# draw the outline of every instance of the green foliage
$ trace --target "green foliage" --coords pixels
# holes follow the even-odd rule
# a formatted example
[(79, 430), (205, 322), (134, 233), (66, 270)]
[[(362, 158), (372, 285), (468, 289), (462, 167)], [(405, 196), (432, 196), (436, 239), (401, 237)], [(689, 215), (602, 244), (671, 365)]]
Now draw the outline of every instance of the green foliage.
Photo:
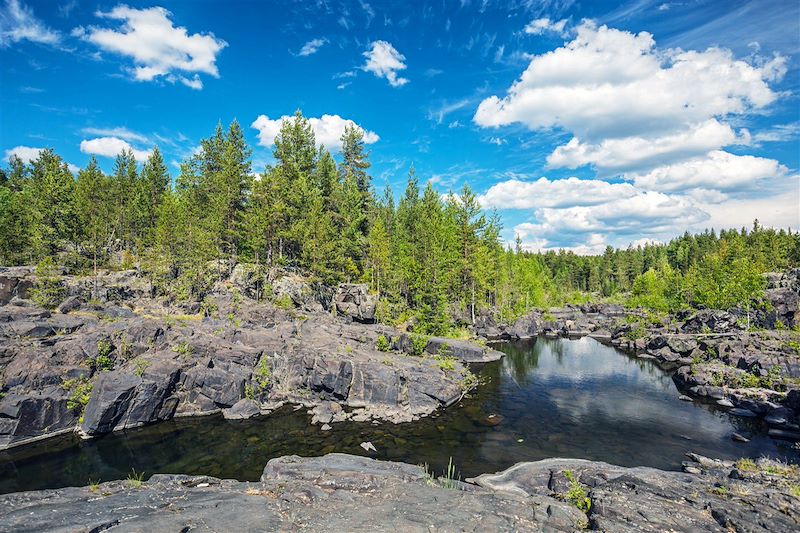
[(445, 355), (438, 355), (433, 356), (436, 361), (439, 368), (445, 372), (450, 371), (455, 371), (457, 361), (454, 357)]
[(565, 470), (563, 473), (569, 483), (567, 494), (565, 496), (566, 501), (571, 503), (582, 512), (587, 513), (591, 510), (591, 500), (588, 496), (584, 486), (581, 484), (570, 470)]
[[(496, 213), (483, 211), (469, 185), (448, 195), (410, 168), (405, 189), (397, 199), (388, 187), (380, 195), (373, 192), (370, 159), (361, 128), (347, 126), (343, 136), (340, 163), (323, 147), (318, 147), (310, 122), (299, 111), (283, 122), (275, 138), (272, 165), (253, 170), (250, 151), (239, 123), (218, 124), (193, 155), (184, 160), (173, 186), (158, 147), (145, 162), (137, 162), (130, 149), (118, 154), (111, 175), (104, 175), (94, 158), (74, 177), (61, 157), (45, 149), (29, 165), (12, 156), (0, 182), (0, 264), (31, 264), (50, 256), (79, 269), (138, 267), (148, 277), (156, 293), (175, 301), (204, 301), (214, 284), (225, 278), (236, 261), (253, 263), (257, 273), (256, 298), (270, 293), (263, 280), (271, 267), (286, 267), (309, 273), (317, 281), (332, 285), (342, 282), (365, 282), (380, 298), (376, 315), (382, 323), (412, 327), (417, 334), (466, 336), (465, 327), (484, 317), (510, 322), (536, 308), (601, 300), (670, 313), (688, 306), (754, 309), (762, 306), (763, 271), (780, 271), (800, 266), (800, 237), (797, 233), (760, 227), (679, 236), (668, 243), (616, 249), (609, 246), (601, 255), (581, 256), (565, 251), (527, 252), (521, 239), (508, 248), (500, 237), (502, 227)], [(56, 298), (43, 290), (40, 301), (52, 307)], [(290, 299), (280, 298), (275, 306), (292, 309)], [(208, 316), (218, 311), (208, 302), (201, 310)]]
[(97, 347), (98, 355), (94, 358), (90, 358), (87, 362), (89, 367), (99, 371), (105, 371), (112, 370), (114, 365), (114, 360), (110, 356), (113, 348), (111, 344), (108, 340), (103, 339), (97, 342)]
[(272, 370), (269, 365), (268, 360), (266, 356), (262, 356), (259, 362), (253, 371), (252, 378), (254, 392), (254, 396), (262, 394), (269, 388), (272, 383), (273, 377)]
[(150, 361), (142, 358), (137, 358), (133, 360), (134, 366), (134, 372), (136, 376), (142, 377), (151, 363)]
[(390, 351), (391, 347), (391, 342), (383, 335), (379, 335), (376, 341), (376, 349), (382, 352), (386, 352)]
[(244, 397), (247, 399), (251, 400), (255, 400), (256, 396), (255, 389), (252, 384), (246, 384), (244, 390)]
[(469, 392), (485, 382), (485, 380), (477, 375), (467, 368), (463, 368), (461, 372), (461, 378), (459, 381), (459, 386), (462, 391), (462, 395), (463, 395)]
[(127, 477), (126, 482), (129, 487), (135, 489), (139, 489), (143, 486), (144, 482), (144, 472), (138, 473), (133, 468), (132, 471)]
[(444, 488), (451, 490), (461, 490), (461, 478), (460, 474), (456, 472), (456, 469), (451, 455), (449, 459), (448, 466), (439, 479), (440, 485)]
[(766, 376), (762, 376), (747, 372), (740, 373), (735, 381), (731, 385), (737, 388), (763, 388), (780, 391), (785, 389), (786, 380), (782, 373), (781, 368), (777, 365), (773, 365), (769, 370)]
[(200, 310), (203, 316), (209, 317), (213, 317), (217, 311), (218, 307), (215, 301), (210, 297), (206, 296), (201, 303)]
[(667, 312), (674, 312), (686, 306), (683, 296), (682, 283), (682, 276), (672, 268), (666, 261), (656, 269), (652, 268), (635, 278), (632, 289), (632, 295), (626, 304), (632, 307), (640, 307)]
[(628, 327), (623, 336), (630, 341), (634, 341), (645, 337), (647, 333), (647, 325), (648, 321), (647, 318), (634, 315), (627, 315), (626, 320)]
[(93, 385), (87, 378), (75, 378), (64, 380), (61, 385), (62, 389), (68, 392), (69, 396), (67, 402), (67, 408), (72, 411), (81, 414), (87, 405), (91, 395)]
[(66, 288), (62, 285), (57, 266), (51, 257), (47, 257), (39, 262), (36, 268), (36, 279), (31, 290), (31, 299), (39, 306), (49, 309), (56, 307), (64, 298), (66, 294)]
[(694, 305), (717, 309), (730, 309), (737, 307), (749, 309), (761, 306), (766, 281), (762, 274), (763, 266), (746, 258), (734, 247), (724, 245), (716, 252), (705, 256), (688, 271), (686, 279), (690, 302)]
[(721, 496), (728, 496), (730, 495), (730, 491), (726, 486), (722, 485), (717, 485), (710, 491), (714, 494)]
[(425, 350), (430, 339), (430, 337), (425, 335), (417, 334), (410, 334), (411, 347), (411, 355), (416, 356), (422, 356), (425, 352)]
[(735, 464), (736, 468), (741, 471), (745, 471), (754, 472), (758, 470), (756, 463), (752, 459), (748, 458), (743, 458), (736, 461)]
[(275, 299), (273, 303), (275, 307), (286, 310), (291, 310), (295, 308), (294, 303), (292, 299), (286, 294), (282, 294), (282, 295)]
[(171, 347), (172, 351), (180, 356), (185, 359), (190, 359), (193, 353), (193, 349), (191, 345), (187, 342), (181, 342)]

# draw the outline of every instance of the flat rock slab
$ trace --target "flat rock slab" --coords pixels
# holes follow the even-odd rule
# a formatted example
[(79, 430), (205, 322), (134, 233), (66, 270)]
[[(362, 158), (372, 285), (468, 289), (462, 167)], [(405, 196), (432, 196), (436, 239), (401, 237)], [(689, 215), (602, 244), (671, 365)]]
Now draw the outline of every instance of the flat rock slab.
[(104, 483), (92, 491), (85, 487), (22, 493), (0, 496), (0, 530), (25, 532), (74, 531), (255, 531), (426, 531), (575, 531), (583, 515), (568, 504), (499, 493), (475, 487), (468, 491), (446, 489), (428, 477), (419, 466), (387, 462), (340, 454), (332, 454), (321, 458), (305, 459), (294, 456), (271, 460), (260, 483), (253, 483), (176, 475), (156, 475), (136, 489), (125, 481)]
[[(686, 466), (687, 473), (661, 471), (648, 468), (627, 468), (586, 460), (555, 459), (519, 464), (501, 473), (478, 476), (470, 483), (455, 483), (457, 490), (446, 488), (417, 466), (343, 454), (331, 454), (313, 459), (289, 455), (269, 461), (259, 482), (241, 482), (201, 476), (157, 475), (139, 486), (126, 481), (109, 482), (98, 486), (18, 493), (0, 496), (0, 531), (200, 531), (506, 531), (573, 531), (587, 528), (608, 532), (797, 531), (800, 526), (799, 501), (772, 477), (755, 472), (733, 474), (722, 462), (696, 456)], [(565, 499), (576, 481), (592, 505), (586, 514)], [(797, 483), (795, 472), (784, 481)]]

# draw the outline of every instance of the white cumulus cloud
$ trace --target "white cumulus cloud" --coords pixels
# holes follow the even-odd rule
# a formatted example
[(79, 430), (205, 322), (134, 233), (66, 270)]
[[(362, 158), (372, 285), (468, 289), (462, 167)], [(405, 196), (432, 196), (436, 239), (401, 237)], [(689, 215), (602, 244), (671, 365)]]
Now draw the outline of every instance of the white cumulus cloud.
[(533, 209), (545, 207), (561, 207), (599, 204), (622, 198), (631, 198), (639, 193), (630, 183), (618, 183), (614, 184), (601, 180), (582, 180), (574, 177), (563, 179), (551, 180), (545, 177), (532, 181), (527, 181), (515, 178), (499, 182), (490, 187), (485, 194), (479, 195), (478, 200), (484, 208), (513, 209)]
[(582, 142), (579, 138), (573, 137), (567, 144), (557, 147), (547, 158), (548, 166), (555, 168), (562, 167), (575, 168), (590, 164), (599, 169), (618, 170), (628, 170), (652, 166), (666, 162), (705, 154), (712, 150), (737, 142), (737, 136), (729, 124), (722, 124), (714, 118), (702, 123), (690, 125), (683, 129), (656, 136), (638, 136), (604, 139), (597, 143)]
[(25, 40), (42, 44), (54, 45), (59, 43), (61, 39), (61, 34), (47, 26), (35, 17), (32, 9), (16, 0), (6, 0), (5, 6), (0, 7), (0, 48)]
[[(345, 119), (337, 115), (325, 114), (318, 118), (312, 117), (307, 119), (314, 133), (317, 145), (323, 145), (330, 150), (335, 151), (342, 150), (341, 137), (347, 125), (358, 127), (364, 134), (364, 143), (373, 144), (379, 140), (379, 136), (375, 133), (365, 129), (350, 119)], [(259, 144), (266, 147), (272, 146), (284, 120), (292, 120), (293, 117), (286, 115), (276, 119), (271, 119), (265, 115), (259, 115), (250, 126), (258, 131)]]
[(788, 175), (788, 169), (775, 160), (748, 155), (736, 155), (723, 151), (713, 151), (706, 157), (696, 158), (656, 168), (647, 173), (626, 175), (626, 179), (632, 180), (636, 187), (652, 190), (665, 191), (687, 191), (693, 189), (715, 189), (721, 191), (731, 191), (758, 187), (763, 180), (774, 178), (782, 178)]
[(385, 78), (392, 87), (399, 87), (406, 84), (410, 80), (398, 76), (398, 72), (407, 68), (405, 61), (405, 56), (400, 53), (387, 41), (379, 40), (371, 43), (371, 48), (362, 54), (366, 59), (365, 64), (361, 67), (363, 71), (371, 72), (380, 78)]
[(117, 137), (100, 137), (81, 141), (80, 146), (81, 153), (92, 154), (107, 157), (115, 157), (121, 152), (126, 149), (132, 151), (135, 158), (139, 161), (143, 161), (149, 157), (151, 152), (150, 150), (140, 150), (133, 147), (126, 141)]
[(150, 81), (161, 78), (173, 83), (178, 81), (193, 89), (203, 88), (198, 73), (219, 77), (216, 61), (218, 55), (228, 44), (211, 33), (189, 33), (186, 28), (174, 26), (169, 11), (161, 7), (138, 9), (119, 4), (108, 12), (97, 11), (97, 17), (123, 22), (118, 30), (93, 26), (72, 30), (74, 35), (94, 44), (103, 50), (131, 58), (134, 63), (132, 74), (137, 81)]
[(506, 97), (491, 96), (482, 101), (473, 119), (482, 127), (496, 127), (520, 122), (532, 129), (562, 128), (579, 137), (594, 140), (610, 137), (630, 137), (660, 130), (672, 130), (730, 114), (742, 113), (771, 104), (778, 96), (766, 83), (781, 77), (785, 71), (785, 58), (779, 57), (758, 66), (734, 58), (729, 50), (711, 48), (703, 52), (672, 49), (658, 50), (651, 35), (646, 32), (635, 34), (586, 22), (579, 26), (574, 40), (557, 49), (534, 57), (523, 74), (510, 88)]
[(44, 148), (40, 148), (24, 146), (17, 146), (5, 151), (5, 158), (8, 162), (14, 156), (18, 157), (22, 162), (27, 164), (36, 159)]

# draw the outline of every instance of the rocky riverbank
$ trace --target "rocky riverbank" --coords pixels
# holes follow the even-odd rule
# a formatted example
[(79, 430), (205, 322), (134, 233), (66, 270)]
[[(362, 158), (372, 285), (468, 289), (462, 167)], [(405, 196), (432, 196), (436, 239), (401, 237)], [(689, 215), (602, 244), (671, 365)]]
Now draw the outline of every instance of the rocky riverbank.
[(770, 437), (800, 442), (800, 306), (800, 269), (782, 275), (768, 274), (769, 286), (765, 295), (770, 310), (751, 313), (702, 310), (671, 315), (650, 313), (617, 305), (592, 304), (531, 312), (511, 325), (495, 324), (488, 320), (478, 326), (479, 333), (491, 339), (517, 339), (538, 336), (591, 336), (642, 357), (652, 359), (663, 368), (673, 373), (673, 379), (687, 400), (695, 399), (715, 403), (737, 416), (762, 418), (770, 427)]
[(147, 482), (134, 478), (84, 487), (0, 495), (0, 531), (105, 531), (185, 531), (194, 530), (227, 531), (300, 530), (323, 531), (572, 531), (587, 529), (612, 532), (793, 531), (800, 527), (800, 474), (797, 468), (769, 461), (721, 462), (693, 455), (684, 464), (684, 472), (668, 472), (647, 468), (623, 468), (604, 463), (569, 459), (553, 459), (518, 464), (498, 474), (485, 474), (465, 482), (435, 477), (421, 467), (342, 454), (332, 454), (317, 458), (281, 457), (268, 462), (259, 482), (241, 482), (200, 476), (154, 475)]
[(87, 437), (182, 416), (196, 416), (221, 412), (230, 419), (263, 415), (288, 402), (312, 410), (315, 422), (323, 426), (345, 420), (384, 422), (411, 421), (454, 403), (478, 383), (466, 364), (496, 360), (502, 353), (463, 341), (409, 335), (374, 323), (375, 302), (362, 285), (345, 285), (326, 293), (314, 288), (297, 275), (285, 273), (272, 279), (273, 303), (258, 302), (248, 298), (252, 287), (245, 270), (237, 269), (216, 284), (213, 293), (202, 301), (181, 305), (154, 298), (147, 280), (130, 271), (103, 274), (95, 287), (94, 279), (63, 276), (64, 301), (52, 312), (37, 306), (30, 299), (34, 278), (30, 268), (0, 269), (0, 449), (75, 430)]

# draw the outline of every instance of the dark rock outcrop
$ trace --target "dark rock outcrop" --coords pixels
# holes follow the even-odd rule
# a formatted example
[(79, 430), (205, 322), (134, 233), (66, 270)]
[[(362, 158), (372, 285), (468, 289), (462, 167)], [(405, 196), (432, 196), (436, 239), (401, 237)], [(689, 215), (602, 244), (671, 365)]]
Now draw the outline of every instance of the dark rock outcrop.
[(334, 298), (334, 304), (337, 312), (356, 321), (366, 323), (374, 323), (377, 304), (377, 296), (369, 294), (367, 284), (340, 284)]
[(537, 531), (570, 532), (588, 528), (605, 532), (796, 531), (800, 525), (800, 500), (789, 491), (799, 478), (796, 469), (784, 468), (782, 477), (761, 472), (775, 466), (758, 462), (752, 471), (738, 469), (735, 465), (694, 455), (684, 466), (686, 473), (661, 471), (647, 468), (625, 468), (592, 461), (557, 459), (518, 464), (501, 473), (481, 475), (470, 482), (441, 483), (419, 467), (342, 454), (330, 454), (319, 458), (283, 457), (269, 461), (259, 482), (240, 482), (203, 476), (155, 475), (140, 486), (126, 481), (107, 482), (95, 487), (80, 487), (0, 495), (0, 531), (100, 531), (108, 529), (131, 531), (187, 531), (197, 529), (217, 531), (306, 530), (317, 531)]
[(765, 291), (765, 298), (771, 307), (762, 326), (770, 328), (775, 327), (778, 321), (786, 327), (792, 327), (800, 325), (800, 268), (783, 273), (773, 273), (767, 274), (768, 285)]
[[(356, 315), (345, 321), (321, 312), (294, 318), (296, 312), (240, 298), (250, 284), (245, 271), (234, 269), (237, 288), (230, 293), (226, 284), (218, 281), (204, 313), (185, 315), (152, 299), (131, 272), (104, 275), (119, 284), (115, 293), (123, 301), (85, 304), (82, 295), (71, 296), (58, 314), (32, 306), (0, 305), (0, 391), (6, 395), (0, 402), (0, 448), (16, 445), (75, 427), (80, 417), (80, 434), (89, 437), (181, 416), (202, 415), (219, 412), (230, 418), (244, 418), (272, 410), (269, 406), (286, 401), (310, 408), (328, 401), (339, 407), (323, 423), (357, 420), (411, 421), (456, 402), (476, 382), (465, 379), (469, 371), (460, 361), (443, 367), (432, 357), (412, 357), (402, 352), (379, 352), (376, 347), (378, 337), (399, 338), (401, 333), (384, 326), (359, 323), (374, 315), (374, 301), (366, 295), (365, 286), (350, 285), (339, 302)], [(461, 341), (433, 339), (429, 353), (439, 353), (442, 346), (463, 363), (491, 359), (502, 354)], [(285, 295), (307, 310), (320, 304), (310, 286), (297, 275), (281, 272)], [(85, 289), (83, 282), (70, 279), (68, 285)]]

